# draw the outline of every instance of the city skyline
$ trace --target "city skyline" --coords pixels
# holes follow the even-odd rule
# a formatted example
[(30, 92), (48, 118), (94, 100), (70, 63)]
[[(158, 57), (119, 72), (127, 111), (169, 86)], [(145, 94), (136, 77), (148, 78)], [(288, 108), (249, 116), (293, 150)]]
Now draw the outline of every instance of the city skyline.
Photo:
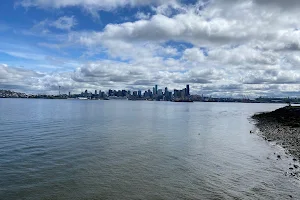
[(292, 97), (300, 96), (300, 45), (299, 40), (300, 34), (298, 22), (300, 4), (296, 0), (267, 2), (262, 0), (229, 1), (217, 0), (155, 0), (151, 1), (135, 0), (130, 1), (118, 0), (111, 1), (95, 0), (12, 0), (0, 2), (0, 73), (0, 88), (35, 94), (56, 94), (60, 85), (62, 93), (78, 93), (84, 89), (92, 90), (97, 89), (107, 90), (111, 88), (131, 90), (146, 90), (156, 84), (172, 89), (179, 88), (183, 85), (190, 84), (192, 93), (220, 97), (238, 97), (249, 96), (254, 98), (259, 96)]

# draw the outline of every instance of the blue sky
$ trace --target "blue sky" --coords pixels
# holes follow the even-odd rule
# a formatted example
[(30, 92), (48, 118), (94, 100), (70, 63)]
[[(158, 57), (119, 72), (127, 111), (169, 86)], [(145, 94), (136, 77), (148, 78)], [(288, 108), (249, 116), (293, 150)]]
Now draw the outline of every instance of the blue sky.
[(64, 92), (80, 92), (87, 89), (92, 91), (96, 89), (106, 90), (110, 88), (115, 89), (146, 90), (154, 84), (172, 89), (181, 88), (190, 83), (192, 93), (219, 96), (240, 97), (245, 96), (298, 96), (300, 78), (299, 69), (300, 60), (299, 17), (297, 10), (300, 6), (297, 0), (288, 0), (283, 3), (276, 0), (266, 4), (264, 0), (227, 1), (215, 0), (130, 0), (5, 0), (0, 2), (0, 88), (32, 93), (56, 93), (58, 86), (62, 86)]

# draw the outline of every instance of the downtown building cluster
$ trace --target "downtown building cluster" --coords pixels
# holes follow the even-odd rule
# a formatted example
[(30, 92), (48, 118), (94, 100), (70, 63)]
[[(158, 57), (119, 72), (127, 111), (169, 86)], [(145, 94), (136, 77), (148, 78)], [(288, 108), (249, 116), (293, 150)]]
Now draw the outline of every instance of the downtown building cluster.
[(60, 90), (58, 95), (36, 94), (29, 94), (7, 90), (0, 89), (0, 98), (23, 98), (46, 99), (84, 99), (97, 100), (104, 99), (102, 100), (117, 99), (142, 100), (174, 101), (175, 102), (229, 102), (252, 103), (285, 103), (300, 104), (300, 98), (296, 97), (292, 98), (286, 97), (288, 98), (262, 97), (251, 99), (249, 97), (237, 98), (223, 97), (215, 98), (211, 96), (208, 97), (203, 95), (190, 95), (189, 86), (188, 84), (185, 89), (179, 90), (175, 89), (173, 92), (169, 91), (168, 88), (163, 89), (165, 90), (159, 89), (156, 85), (152, 90), (148, 90), (143, 92), (141, 91), (119, 90), (108, 90), (108, 92), (99, 91), (95, 90), (94, 93), (86, 91), (79, 94), (71, 94), (69, 91), (69, 94), (60, 94)]
[(69, 97), (72, 98), (76, 98), (97, 99), (118, 99), (139, 100), (145, 100), (166, 101), (186, 101), (190, 100), (190, 88), (188, 84), (184, 89), (180, 90), (174, 89), (174, 91), (169, 91), (167, 87), (163, 89), (159, 89), (157, 84), (150, 91), (150, 89), (142, 92), (141, 90), (134, 91), (126, 90), (113, 90), (109, 89), (107, 93), (104, 92), (100, 90), (98, 92), (96, 89), (94, 93), (89, 92), (86, 90), (80, 94), (78, 95), (71, 95), (69, 92)]

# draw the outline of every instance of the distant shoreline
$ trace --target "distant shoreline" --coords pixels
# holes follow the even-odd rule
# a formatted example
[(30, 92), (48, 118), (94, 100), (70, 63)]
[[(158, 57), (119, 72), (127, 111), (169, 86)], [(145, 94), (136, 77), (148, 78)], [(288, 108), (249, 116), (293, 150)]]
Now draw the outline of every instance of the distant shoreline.
[(300, 107), (296, 106), (285, 106), (287, 107), (280, 108), (274, 111), (270, 112), (259, 113), (252, 116), (252, 118), (256, 121), (256, 125), (261, 132), (264, 139), (270, 141), (274, 141), (285, 149), (299, 160), (300, 158)]
[[(213, 103), (237, 103), (256, 104), (286, 104), (285, 102), (271, 101), (265, 101), (261, 102), (257, 101), (245, 101), (242, 99), (232, 99), (228, 100), (221, 98), (219, 99), (207, 100), (201, 101), (201, 100), (181, 101), (165, 101), (161, 100), (158, 102), (182, 102), (184, 103), (189, 102), (187, 103), (194, 102)], [(1, 97), (0, 95), (0, 99), (40, 99), (59, 100), (77, 100), (94, 101), (101, 100), (99, 101), (114, 100), (124, 100), (126, 99), (109, 98), (109, 97), (105, 99), (101, 98), (102, 99), (89, 99), (83, 98), (85, 99), (76, 98), (60, 97), (56, 96), (50, 97)], [(132, 101), (156, 101), (158, 100), (139, 99), (127, 99), (125, 100)], [(293, 104), (300, 104), (300, 103), (297, 103), (293, 102)]]

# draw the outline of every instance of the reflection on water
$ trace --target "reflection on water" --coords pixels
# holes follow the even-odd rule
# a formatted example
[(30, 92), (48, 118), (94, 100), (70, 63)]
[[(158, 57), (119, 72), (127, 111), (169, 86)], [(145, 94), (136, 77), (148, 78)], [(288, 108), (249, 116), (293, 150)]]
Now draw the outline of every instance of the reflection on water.
[(283, 105), (261, 104), (208, 103), (185, 103), (133, 101), (99, 101), (0, 99), (0, 199), (288, 199), (290, 194), (295, 198), (300, 197), (299, 182), (284, 175), (291, 158), (285, 156), (283, 160), (277, 160), (273, 152), (283, 153), (281, 149), (266, 142), (256, 135), (248, 133), (255, 128), (248, 118), (256, 112), (273, 110)]

